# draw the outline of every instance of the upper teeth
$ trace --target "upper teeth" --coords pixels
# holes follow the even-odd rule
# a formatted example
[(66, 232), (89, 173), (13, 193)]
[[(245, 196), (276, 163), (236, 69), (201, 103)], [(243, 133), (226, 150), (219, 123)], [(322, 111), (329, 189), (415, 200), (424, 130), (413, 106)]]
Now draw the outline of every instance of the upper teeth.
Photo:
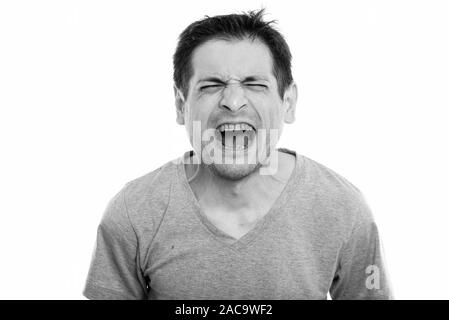
[(217, 129), (221, 132), (226, 131), (245, 130), (253, 130), (253, 128), (249, 125), (245, 123), (238, 123), (236, 124), (224, 124), (220, 125)]

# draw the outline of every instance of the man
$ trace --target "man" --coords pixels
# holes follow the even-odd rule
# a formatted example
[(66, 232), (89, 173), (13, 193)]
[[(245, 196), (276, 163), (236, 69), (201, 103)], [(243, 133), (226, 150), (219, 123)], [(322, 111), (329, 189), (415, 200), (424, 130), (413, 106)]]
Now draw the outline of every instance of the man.
[(326, 299), (328, 293), (335, 299), (390, 299), (391, 293), (381, 253), (379, 236), (371, 212), (360, 191), (343, 177), (315, 161), (289, 150), (274, 148), (285, 123), (293, 123), (298, 90), (291, 75), (291, 53), (281, 34), (273, 28), (272, 23), (263, 21), (263, 11), (241, 14), (207, 17), (190, 25), (180, 36), (174, 59), (175, 100), (178, 124), (185, 125), (194, 150), (179, 159), (128, 183), (109, 203), (98, 229), (96, 246), (84, 291), (86, 297), (92, 299)]

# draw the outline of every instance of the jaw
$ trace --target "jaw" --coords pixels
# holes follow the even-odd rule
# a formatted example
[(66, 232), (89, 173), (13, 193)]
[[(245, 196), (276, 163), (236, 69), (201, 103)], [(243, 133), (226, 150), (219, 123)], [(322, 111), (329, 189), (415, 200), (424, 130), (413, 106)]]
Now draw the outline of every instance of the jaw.
[(257, 163), (253, 164), (237, 164), (233, 163), (231, 164), (217, 163), (213, 163), (207, 166), (214, 175), (226, 180), (237, 181), (242, 179), (250, 175), (261, 167), (261, 164)]

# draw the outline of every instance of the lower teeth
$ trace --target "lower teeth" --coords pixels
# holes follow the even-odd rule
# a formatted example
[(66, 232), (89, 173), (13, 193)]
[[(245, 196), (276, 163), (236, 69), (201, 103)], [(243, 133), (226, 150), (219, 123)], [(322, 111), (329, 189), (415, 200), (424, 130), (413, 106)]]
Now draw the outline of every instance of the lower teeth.
[(227, 149), (240, 150), (247, 149), (249, 144), (249, 137), (244, 135), (243, 139), (243, 143), (239, 144), (237, 144), (237, 138), (239, 138), (239, 142), (242, 142), (242, 137), (238, 137), (234, 135), (226, 135), (223, 131), (222, 136), (222, 140), (221, 138), (222, 146)]

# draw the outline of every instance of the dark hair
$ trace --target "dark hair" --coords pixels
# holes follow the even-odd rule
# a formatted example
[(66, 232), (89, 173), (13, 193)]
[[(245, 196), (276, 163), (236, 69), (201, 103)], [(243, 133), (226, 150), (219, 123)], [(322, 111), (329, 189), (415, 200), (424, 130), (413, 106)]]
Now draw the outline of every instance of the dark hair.
[(272, 24), (277, 21), (265, 21), (262, 19), (264, 14), (264, 9), (257, 11), (250, 11), (246, 13), (238, 14), (221, 15), (211, 17), (207, 16), (203, 19), (192, 23), (180, 34), (177, 47), (173, 57), (174, 69), (174, 81), (177, 88), (181, 90), (186, 98), (189, 91), (188, 84), (193, 72), (191, 62), (193, 51), (199, 46), (205, 42), (212, 39), (220, 39), (227, 40), (248, 38), (252, 40), (257, 39), (263, 42), (270, 50), (273, 62), (273, 73), (277, 80), (279, 94), (282, 98), (286, 88), (292, 83), (293, 79), (291, 71), (291, 52), (284, 38), (280, 32), (273, 28)]

